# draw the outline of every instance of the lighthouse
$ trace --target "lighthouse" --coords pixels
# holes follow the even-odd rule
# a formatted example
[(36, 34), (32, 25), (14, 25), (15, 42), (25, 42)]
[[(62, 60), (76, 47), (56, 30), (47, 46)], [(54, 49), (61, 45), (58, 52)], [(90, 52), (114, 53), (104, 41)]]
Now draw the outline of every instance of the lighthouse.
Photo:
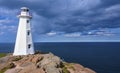
[(29, 12), (29, 8), (25, 7), (23, 7), (22, 6), (20, 15), (18, 15), (19, 19), (19, 23), (17, 35), (15, 45), (14, 51), (13, 55), (15, 56), (19, 55), (23, 55), (34, 54), (34, 45), (32, 39), (32, 35), (31, 31), (30, 22), (32, 18), (32, 17)]

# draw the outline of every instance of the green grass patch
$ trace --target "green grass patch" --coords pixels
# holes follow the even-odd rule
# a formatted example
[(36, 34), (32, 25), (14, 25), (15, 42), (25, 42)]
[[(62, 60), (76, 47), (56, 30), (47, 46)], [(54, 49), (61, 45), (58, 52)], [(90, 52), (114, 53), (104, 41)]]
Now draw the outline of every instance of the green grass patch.
[(3, 73), (9, 69), (14, 68), (15, 67), (14, 63), (11, 63), (7, 65), (7, 66), (0, 70), (0, 73)]
[(63, 62), (61, 66), (63, 73), (71, 73), (68, 71), (68, 67), (70, 64), (65, 62), (64, 63)]
[(75, 71), (75, 68), (73, 67), (73, 63), (64, 63), (64, 66)]
[(63, 69), (63, 73), (70, 73), (65, 66), (64, 68), (63, 66), (62, 71)]
[(0, 53), (0, 58), (6, 56), (8, 54), (2, 53)]
[(7, 70), (9, 69), (6, 67), (4, 68), (1, 70), (0, 69), (0, 73), (3, 73)]

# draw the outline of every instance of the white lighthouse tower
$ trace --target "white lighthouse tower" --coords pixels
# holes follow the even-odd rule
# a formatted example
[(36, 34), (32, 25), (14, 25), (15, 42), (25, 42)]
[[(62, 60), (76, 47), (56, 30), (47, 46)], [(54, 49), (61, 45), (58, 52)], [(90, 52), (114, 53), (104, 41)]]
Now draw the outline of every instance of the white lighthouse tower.
[(34, 54), (34, 47), (32, 39), (31, 29), (30, 25), (30, 21), (32, 17), (29, 12), (29, 9), (27, 7), (23, 7), (22, 6), (20, 15), (18, 15), (19, 19), (19, 25), (17, 35), (15, 46), (13, 55), (15, 56), (19, 55), (23, 55)]

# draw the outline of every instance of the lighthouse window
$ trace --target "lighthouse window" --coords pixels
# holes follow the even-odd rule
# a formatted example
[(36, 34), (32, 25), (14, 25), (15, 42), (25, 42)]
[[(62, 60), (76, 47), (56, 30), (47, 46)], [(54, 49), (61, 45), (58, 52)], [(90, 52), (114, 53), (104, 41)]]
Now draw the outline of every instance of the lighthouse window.
[(28, 49), (31, 48), (31, 44), (28, 44)]
[(26, 12), (30, 11), (28, 9), (23, 9), (22, 11)]
[(30, 10), (27, 9), (26, 11), (28, 12)]
[(28, 30), (27, 35), (30, 35), (30, 31), (29, 32)]
[(29, 20), (27, 20), (27, 23), (29, 23)]

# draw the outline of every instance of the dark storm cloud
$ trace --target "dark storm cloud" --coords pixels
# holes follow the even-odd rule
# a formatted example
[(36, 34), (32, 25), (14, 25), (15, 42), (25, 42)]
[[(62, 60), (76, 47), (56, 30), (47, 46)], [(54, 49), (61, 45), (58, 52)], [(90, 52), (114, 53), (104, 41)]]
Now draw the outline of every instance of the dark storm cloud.
[(28, 0), (24, 1), (18, 0), (9, 0), (11, 1), (5, 0), (1, 0), (0, 3), (0, 7), (4, 7), (12, 10), (14, 9), (18, 9), (23, 6), (26, 6), (30, 8), (33, 12), (34, 17), (33, 26), (35, 32), (42, 34), (47, 33), (52, 31), (63, 32), (67, 33), (80, 32), (92, 30), (96, 30), (100, 28), (116, 28), (120, 27), (120, 1), (118, 0)]
[(102, 0), (102, 5), (105, 6), (109, 6), (119, 4), (120, 2), (119, 0)]

